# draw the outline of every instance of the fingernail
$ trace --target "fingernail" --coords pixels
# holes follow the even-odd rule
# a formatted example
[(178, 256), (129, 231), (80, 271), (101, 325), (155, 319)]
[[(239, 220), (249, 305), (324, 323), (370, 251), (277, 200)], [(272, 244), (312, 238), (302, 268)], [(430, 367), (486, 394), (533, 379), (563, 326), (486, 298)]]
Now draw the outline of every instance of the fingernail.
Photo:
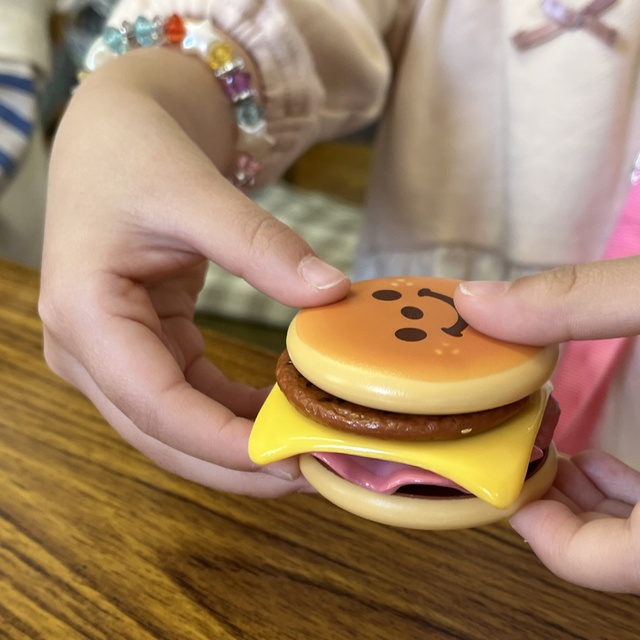
[(323, 290), (331, 288), (345, 280), (346, 276), (339, 270), (323, 261), (319, 258), (313, 255), (307, 255), (299, 262), (298, 272), (305, 282), (315, 289)]
[(298, 478), (300, 475), (299, 469), (296, 474), (293, 471), (290, 463), (286, 464), (275, 463), (270, 465), (269, 465), (262, 468), (262, 472), (277, 478), (291, 482)]
[(459, 285), (460, 292), (465, 295), (471, 297), (490, 296), (501, 295), (507, 292), (511, 285), (511, 282), (505, 281), (473, 281), (469, 282), (464, 282)]

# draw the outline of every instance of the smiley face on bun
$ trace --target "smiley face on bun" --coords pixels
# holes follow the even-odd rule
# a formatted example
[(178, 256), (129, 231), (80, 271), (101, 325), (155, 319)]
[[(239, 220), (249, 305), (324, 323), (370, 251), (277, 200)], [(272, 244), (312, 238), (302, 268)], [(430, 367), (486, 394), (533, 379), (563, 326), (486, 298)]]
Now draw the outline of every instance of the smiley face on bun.
[(543, 495), (556, 474), (556, 454), (551, 438), (555, 421), (549, 419), (551, 386), (548, 380), (557, 362), (557, 348), (514, 345), (480, 334), (466, 323), (454, 307), (453, 296), (458, 280), (424, 277), (381, 278), (355, 283), (346, 298), (331, 305), (301, 310), (289, 325), (286, 350), (277, 362), (276, 383), (256, 420), (249, 442), (249, 454), (256, 463), (265, 464), (299, 454), (302, 474), (320, 494), (343, 509), (381, 523), (417, 529), (448, 529), (478, 526), (509, 517), (524, 504)]

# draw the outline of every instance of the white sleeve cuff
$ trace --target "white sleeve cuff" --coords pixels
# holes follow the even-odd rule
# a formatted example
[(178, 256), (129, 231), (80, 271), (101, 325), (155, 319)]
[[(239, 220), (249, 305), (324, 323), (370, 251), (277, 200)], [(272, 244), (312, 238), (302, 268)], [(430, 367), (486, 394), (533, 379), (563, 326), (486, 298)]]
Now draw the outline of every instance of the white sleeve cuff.
[(0, 58), (29, 62), (42, 75), (46, 75), (50, 72), (51, 66), (50, 53), (49, 16), (44, 6), (38, 7), (18, 7), (0, 3)]

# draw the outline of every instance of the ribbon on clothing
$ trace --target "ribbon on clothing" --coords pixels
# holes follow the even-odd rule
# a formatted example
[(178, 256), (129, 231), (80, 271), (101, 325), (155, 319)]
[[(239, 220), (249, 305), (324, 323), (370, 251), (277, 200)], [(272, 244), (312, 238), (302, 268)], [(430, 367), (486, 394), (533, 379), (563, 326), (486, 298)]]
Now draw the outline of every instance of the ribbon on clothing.
[(616, 30), (608, 26), (600, 20), (600, 16), (615, 4), (616, 0), (594, 0), (579, 11), (566, 6), (558, 0), (544, 0), (541, 4), (542, 9), (549, 21), (545, 24), (533, 29), (518, 32), (511, 38), (517, 49), (524, 50), (538, 46), (556, 38), (567, 31), (579, 29), (585, 29), (609, 46), (614, 46), (618, 35)]

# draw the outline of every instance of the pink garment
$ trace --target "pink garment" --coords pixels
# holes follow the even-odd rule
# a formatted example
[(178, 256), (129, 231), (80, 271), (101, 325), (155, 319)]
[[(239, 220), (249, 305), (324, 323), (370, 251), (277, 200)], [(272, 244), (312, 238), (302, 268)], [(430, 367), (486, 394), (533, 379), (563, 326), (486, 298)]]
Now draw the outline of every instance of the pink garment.
[[(567, 453), (575, 453), (590, 446), (597, 422), (601, 415), (610, 383), (617, 368), (628, 354), (631, 337), (611, 338), (613, 339), (576, 341), (566, 345), (560, 365), (554, 377), (555, 394), (562, 411), (554, 439), (560, 450)], [(636, 180), (631, 189), (613, 234), (605, 251), (604, 259), (620, 258), (640, 253), (640, 180)]]

